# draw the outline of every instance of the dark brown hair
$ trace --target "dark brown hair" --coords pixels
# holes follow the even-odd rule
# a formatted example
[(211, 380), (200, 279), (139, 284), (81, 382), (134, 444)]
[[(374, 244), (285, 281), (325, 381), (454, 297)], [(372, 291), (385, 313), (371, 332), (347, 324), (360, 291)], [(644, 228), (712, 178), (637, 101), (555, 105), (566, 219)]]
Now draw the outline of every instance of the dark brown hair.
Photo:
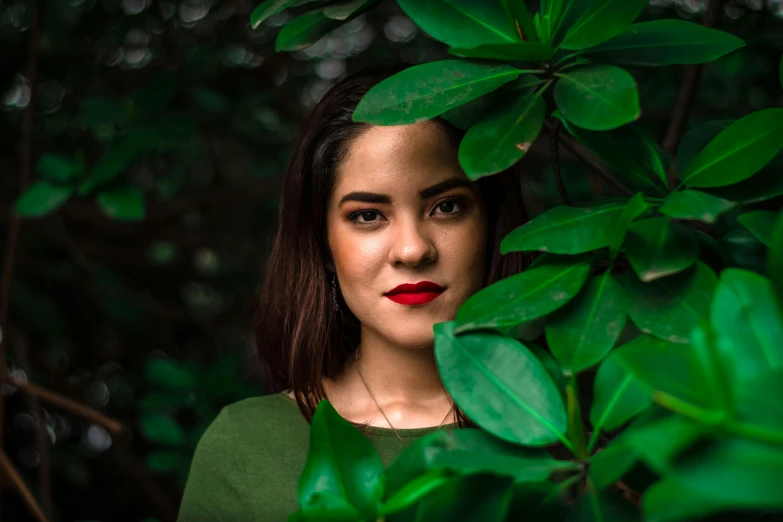
[[(331, 258), (326, 237), (326, 209), (334, 185), (336, 168), (352, 142), (371, 125), (352, 121), (352, 115), (361, 98), (375, 85), (404, 67), (396, 66), (352, 75), (334, 85), (312, 109), (300, 129), (284, 176), (278, 226), (260, 293), (255, 320), (256, 350), (260, 373), (271, 393), (291, 388), (301, 411), (307, 420), (311, 419), (317, 405), (326, 396), (322, 378), (339, 375), (359, 344), (359, 323), (339, 296), (340, 311), (333, 312), (329, 275), (326, 267)], [(522, 271), (527, 265), (527, 258), (520, 254), (499, 255), (500, 240), (509, 232), (526, 221), (520, 181), (512, 170), (478, 180), (485, 203), (489, 222), (485, 284), (489, 284)], [(464, 133), (439, 117), (432, 122), (445, 132), (456, 148)], [(458, 409), (457, 414), (461, 426), (468, 422)]]

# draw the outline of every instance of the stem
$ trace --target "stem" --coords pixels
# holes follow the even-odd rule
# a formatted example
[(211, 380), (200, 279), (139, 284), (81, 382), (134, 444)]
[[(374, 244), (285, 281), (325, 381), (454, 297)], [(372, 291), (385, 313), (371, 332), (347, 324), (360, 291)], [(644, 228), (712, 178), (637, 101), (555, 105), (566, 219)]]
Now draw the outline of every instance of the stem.
[(559, 137), (562, 124), (559, 120), (556, 120), (551, 132), (551, 138), (550, 142), (553, 165), (553, 170), (557, 188), (561, 198), (566, 205), (570, 206), (574, 206), (565, 186), (562, 176), (561, 168), (559, 158)]
[(566, 386), (567, 411), (568, 419), (568, 434), (575, 447), (575, 455), (580, 459), (585, 459), (587, 456), (587, 446), (585, 438), (585, 434), (580, 412), (576, 376), (572, 375), (569, 380)]
[(587, 447), (587, 454), (590, 455), (593, 451), (598, 440), (600, 436), (601, 430), (600, 428), (596, 428), (592, 433), (589, 441)]
[(25, 483), (23, 479), (5, 452), (0, 448), (0, 469), (3, 473), (3, 478), (8, 478), (13, 485), (18, 491), (34, 518), (39, 522), (47, 522), (47, 518), (34, 496)]

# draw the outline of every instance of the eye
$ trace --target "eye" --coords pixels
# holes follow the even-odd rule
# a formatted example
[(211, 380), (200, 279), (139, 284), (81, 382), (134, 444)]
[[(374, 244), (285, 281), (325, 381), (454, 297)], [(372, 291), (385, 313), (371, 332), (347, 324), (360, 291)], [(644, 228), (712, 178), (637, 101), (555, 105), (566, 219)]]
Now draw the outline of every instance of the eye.
[(381, 214), (375, 210), (367, 209), (365, 210), (357, 211), (349, 216), (350, 220), (359, 224), (370, 224), (379, 221)]
[(445, 200), (436, 205), (435, 209), (432, 214), (439, 213), (448, 215), (459, 213), (462, 209), (462, 203), (454, 199), (448, 199), (450, 200)]

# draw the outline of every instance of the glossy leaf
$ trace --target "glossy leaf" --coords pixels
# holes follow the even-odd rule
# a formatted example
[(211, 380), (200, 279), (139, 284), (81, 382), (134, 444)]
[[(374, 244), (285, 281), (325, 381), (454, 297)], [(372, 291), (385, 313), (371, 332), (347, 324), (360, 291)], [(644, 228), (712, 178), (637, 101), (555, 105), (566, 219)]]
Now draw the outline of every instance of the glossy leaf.
[(633, 375), (619, 362), (615, 356), (610, 355), (600, 366), (595, 378), (593, 402), (590, 412), (590, 421), (594, 430), (612, 431), (631, 419), (651, 404), (651, 397), (649, 393)]
[(141, 415), (140, 424), (140, 431), (151, 442), (165, 445), (174, 446), (185, 443), (185, 435), (182, 428), (172, 417), (167, 414), (159, 412), (152, 412)]
[(627, 317), (625, 291), (611, 276), (609, 270), (602, 275), (592, 278), (581, 292), (565, 306), (547, 318), (546, 337), (548, 346), (566, 373), (578, 373), (600, 362), (611, 350), (625, 325)]
[(365, 436), (339, 415), (327, 400), (322, 400), (316, 410), (311, 423), (309, 448), (305, 465), (299, 479), (298, 492), (299, 503), (305, 509), (316, 506), (317, 495), (331, 495), (345, 500), (366, 518), (374, 515), (383, 494), (383, 470), (381, 462), (371, 442)]
[(412, 123), (437, 116), (450, 109), (480, 97), (499, 88), (526, 72), (507, 65), (480, 64), (461, 60), (446, 60), (433, 62), (411, 67), (381, 82), (372, 88), (362, 99), (355, 111), (353, 117), (354, 121), (358, 121), (383, 125), (398, 125)]
[(545, 118), (546, 106), (540, 94), (531, 94), (520, 98), (505, 112), (488, 118), (471, 127), (460, 143), (459, 150), (459, 161), (468, 177), (473, 180), (506, 170), (522, 158), (540, 133)]
[(55, 154), (46, 153), (41, 155), (37, 164), (37, 171), (45, 180), (57, 183), (67, 183), (73, 181), (83, 174), (83, 169), (80, 164), (66, 157)]
[(699, 64), (713, 61), (745, 45), (744, 41), (726, 32), (708, 28), (698, 24), (676, 19), (664, 19), (634, 24), (610, 40), (584, 51), (592, 59), (604, 62), (629, 65), (654, 66), (663, 66), (677, 64)]
[(616, 36), (630, 26), (643, 10), (647, 4), (647, 0), (586, 0), (589, 4), (584, 10), (582, 15), (568, 30), (561, 45), (562, 49), (577, 50), (589, 48), (597, 45)]
[(122, 187), (102, 191), (98, 195), (98, 202), (103, 211), (109, 216), (115, 219), (122, 220), (143, 220), (145, 216), (145, 205), (143, 192), (138, 187)]
[(451, 46), (469, 48), (486, 44), (516, 42), (520, 41), (518, 34), (508, 22), (506, 13), (499, 2), (477, 2), (473, 0), (431, 0), (424, 2), (417, 0), (397, 0), (400, 7), (423, 31), (434, 38)]
[(717, 331), (728, 339), (738, 352), (732, 370), (742, 377), (747, 378), (772, 369), (783, 368), (783, 311), (778, 305), (771, 282), (762, 276), (750, 271), (733, 268), (722, 270), (711, 308), (711, 321)]
[(250, 22), (253, 29), (255, 29), (268, 18), (283, 11), (292, 5), (295, 0), (267, 0), (258, 5), (251, 13), (250, 18)]
[(466, 415), (488, 432), (506, 441), (533, 446), (543, 446), (563, 439), (566, 426), (566, 411), (560, 395), (555, 385), (539, 361), (524, 345), (513, 339), (496, 334), (485, 332), (456, 335), (453, 322), (435, 324), (435, 353), (439, 371), (446, 389)]
[(423, 522), (449, 522), (458, 520), (462, 522), (503, 522), (508, 508), (509, 494), (512, 484), (511, 478), (488, 475), (459, 476), (452, 478), (448, 483), (423, 499), (417, 512), (415, 520)]
[(303, 49), (309, 47), (333, 29), (341, 25), (340, 21), (331, 19), (326, 16), (323, 9), (318, 9), (301, 15), (286, 23), (278, 34), (275, 43), (275, 49), (277, 52), (284, 51), (294, 51)]
[(736, 219), (744, 226), (762, 243), (767, 246), (771, 246), (771, 238), (773, 227), (778, 216), (778, 213), (770, 211), (753, 211), (741, 215)]
[(25, 217), (38, 217), (53, 212), (63, 205), (71, 196), (74, 192), (74, 188), (70, 186), (55, 185), (46, 181), (40, 181), (29, 187), (20, 197), (16, 202), (15, 209), (18, 214)]
[(674, 192), (667, 197), (664, 203), (659, 209), (661, 213), (674, 218), (683, 219), (695, 219), (710, 224), (714, 223), (719, 215), (735, 207), (736, 203), (703, 192), (692, 190)]
[(512, 28), (516, 31), (518, 36), (524, 41), (537, 42), (537, 36), (533, 23), (533, 19), (524, 2), (516, 0), (501, 0), (501, 3), (506, 12), (508, 17), (512, 22)]
[(539, 360), (545, 368), (563, 397), (564, 403), (566, 400), (566, 386), (568, 382), (568, 378), (564, 374), (562, 369), (557, 361), (551, 353), (545, 349), (531, 341), (525, 342), (523, 342)]
[(638, 511), (634, 506), (615, 491), (596, 491), (592, 489), (588, 489), (578, 498), (566, 518), (566, 522), (639, 522), (639, 517)]
[(665, 475), (669, 473), (677, 458), (692, 448), (706, 434), (706, 428), (687, 418), (679, 415), (669, 414), (638, 426), (632, 426), (628, 431), (623, 433), (622, 438), (643, 462), (658, 474)]
[(559, 78), (554, 90), (554, 98), (559, 111), (568, 120), (575, 125), (588, 130), (601, 131), (613, 129), (638, 119), (641, 114), (638, 91), (635, 80), (627, 71), (611, 65), (593, 65), (565, 73), (556, 73)]
[(504, 112), (506, 108), (516, 102), (519, 97), (533, 93), (535, 87), (545, 82), (532, 74), (524, 74), (494, 91), (474, 100), (453, 108), (443, 113), (441, 117), (453, 125), (463, 130), (467, 131), (474, 125), (487, 118), (496, 116)]
[(531, 42), (515, 42), (517, 43), (494, 44), (487, 44), (471, 48), (454, 47), (449, 49), (449, 53), (457, 56), (469, 58), (478, 58), (502, 60), (531, 61), (545, 61), (551, 59), (555, 52), (554, 48), (545, 45)]
[(288, 521), (323, 522), (331, 522), (336, 521), (353, 522), (361, 519), (361, 516), (355, 507), (350, 504), (344, 497), (328, 492), (317, 492), (313, 494), (307, 507), (293, 514)]
[(686, 172), (692, 162), (707, 145), (734, 122), (733, 120), (715, 120), (706, 122), (692, 128), (685, 133), (680, 141), (677, 151), (678, 168), (680, 173)]
[(625, 240), (624, 249), (633, 268), (640, 280), (646, 283), (683, 271), (692, 265), (698, 258), (698, 244), (690, 229), (681, 224), (666, 217), (655, 217), (636, 222), (629, 227)]
[(163, 359), (153, 359), (148, 362), (145, 369), (146, 377), (152, 382), (163, 387), (173, 389), (189, 389), (194, 387), (197, 382), (194, 373), (189, 369), (173, 360)]
[(413, 505), (426, 495), (442, 486), (450, 479), (450, 475), (438, 470), (434, 470), (428, 472), (413, 479), (402, 487), (384, 503), (379, 512), (381, 516), (397, 512)]
[(735, 413), (737, 420), (747, 424), (764, 428), (774, 432), (783, 433), (783, 403), (780, 399), (783, 395), (783, 369), (776, 369), (755, 374), (750, 377), (733, 382), (733, 390), (735, 395), (737, 408)]
[(351, 0), (343, 3), (331, 4), (324, 7), (324, 15), (328, 18), (343, 21), (347, 20), (352, 15), (376, 2), (378, 0)]
[(650, 204), (646, 202), (642, 193), (638, 193), (626, 203), (621, 214), (615, 224), (615, 227), (611, 235), (609, 246), (611, 258), (615, 259), (624, 241), (629, 226), (638, 218), (646, 214), (649, 209), (652, 208)]
[(767, 164), (783, 146), (783, 108), (773, 108), (754, 112), (733, 123), (708, 144), (693, 161), (682, 177), (684, 185), (695, 187), (716, 187), (734, 184), (751, 176)]
[(642, 499), (642, 504), (645, 520), (651, 522), (678, 522), (686, 520), (698, 519), (708, 516), (713, 513), (724, 510), (729, 506), (718, 497), (694, 490), (671, 476), (667, 476), (650, 486), (644, 493)]
[(621, 479), (634, 465), (637, 461), (637, 456), (632, 446), (628, 444), (623, 436), (621, 436), (612, 440), (607, 447), (600, 450), (592, 456), (590, 461), (589, 476), (595, 487), (602, 489)]
[(593, 207), (579, 208), (567, 206), (559, 206), (544, 212), (511, 232), (501, 241), (500, 250), (502, 254), (518, 251), (530, 251), (535, 250), (559, 254), (577, 254), (599, 249), (609, 245), (615, 231), (614, 227), (625, 206), (612, 203)]
[(457, 331), (462, 332), (484, 328), (507, 329), (522, 322), (544, 316), (563, 306), (579, 292), (589, 275), (589, 263), (556, 258), (546, 260), (539, 265), (524, 272), (504, 279), (482, 289), (468, 299), (459, 309), (456, 318)]
[(631, 319), (639, 329), (662, 339), (678, 343), (684, 343), (690, 339), (693, 329), (709, 317), (712, 298), (718, 283), (715, 273), (705, 263), (697, 262), (694, 266), (682, 273), (645, 284), (632, 276), (625, 278), (625, 284), (628, 300), (628, 312)]

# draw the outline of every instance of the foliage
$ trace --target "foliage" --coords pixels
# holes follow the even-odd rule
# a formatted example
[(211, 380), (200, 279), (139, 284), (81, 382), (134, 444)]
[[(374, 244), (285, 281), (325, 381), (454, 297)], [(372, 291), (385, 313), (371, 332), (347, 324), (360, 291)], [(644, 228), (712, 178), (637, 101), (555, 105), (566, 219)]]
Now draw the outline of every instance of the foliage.
[[(783, 212), (762, 175), (770, 167), (779, 178), (777, 159), (783, 146), (783, 108), (760, 109), (730, 122), (693, 127), (683, 140), (679, 157), (669, 157), (644, 131), (637, 77), (622, 67), (709, 63), (745, 45), (735, 36), (678, 19), (634, 23), (648, 2), (641, 0), (546, 0), (534, 14), (523, 1), (399, 0), (400, 7), (426, 33), (449, 46), (454, 59), (418, 64), (377, 85), (362, 99), (353, 119), (380, 125), (408, 124), (442, 115), (468, 131), (459, 148), (459, 161), (471, 180), (501, 172), (524, 157), (544, 126), (561, 126), (613, 168), (629, 191), (610, 201), (593, 201), (581, 208), (564, 205), (543, 212), (502, 240), (501, 252), (540, 252), (532, 268), (481, 290), (463, 304), (454, 321), (434, 326), (436, 361), (447, 391), (479, 429), (438, 432), (409, 447), (388, 470), (380, 470), (373, 450), (325, 400), (319, 406), (311, 433), (311, 448), (299, 488), (301, 508), (290, 520), (454, 520), (513, 520), (560, 506), (547, 520), (691, 520), (704, 514), (783, 511), (783, 416), (778, 403), (783, 393), (783, 309), (780, 297), (783, 251)], [(514, 338), (516, 326), (540, 317), (545, 319), (545, 338), (555, 363), (528, 341)], [(736, 251), (739, 237), (767, 252), (768, 264), (751, 262)], [(580, 384), (593, 383), (588, 418), (580, 416)], [(292, 3), (269, 1), (256, 10), (254, 23)], [(617, 485), (642, 495), (639, 506), (618, 495)], [(562, 445), (572, 458), (552, 458), (554, 445)], [(321, 13), (323, 6), (290, 22)], [(291, 38), (286, 25), (277, 41)], [(299, 42), (304, 46), (314, 37), (307, 33)]]

